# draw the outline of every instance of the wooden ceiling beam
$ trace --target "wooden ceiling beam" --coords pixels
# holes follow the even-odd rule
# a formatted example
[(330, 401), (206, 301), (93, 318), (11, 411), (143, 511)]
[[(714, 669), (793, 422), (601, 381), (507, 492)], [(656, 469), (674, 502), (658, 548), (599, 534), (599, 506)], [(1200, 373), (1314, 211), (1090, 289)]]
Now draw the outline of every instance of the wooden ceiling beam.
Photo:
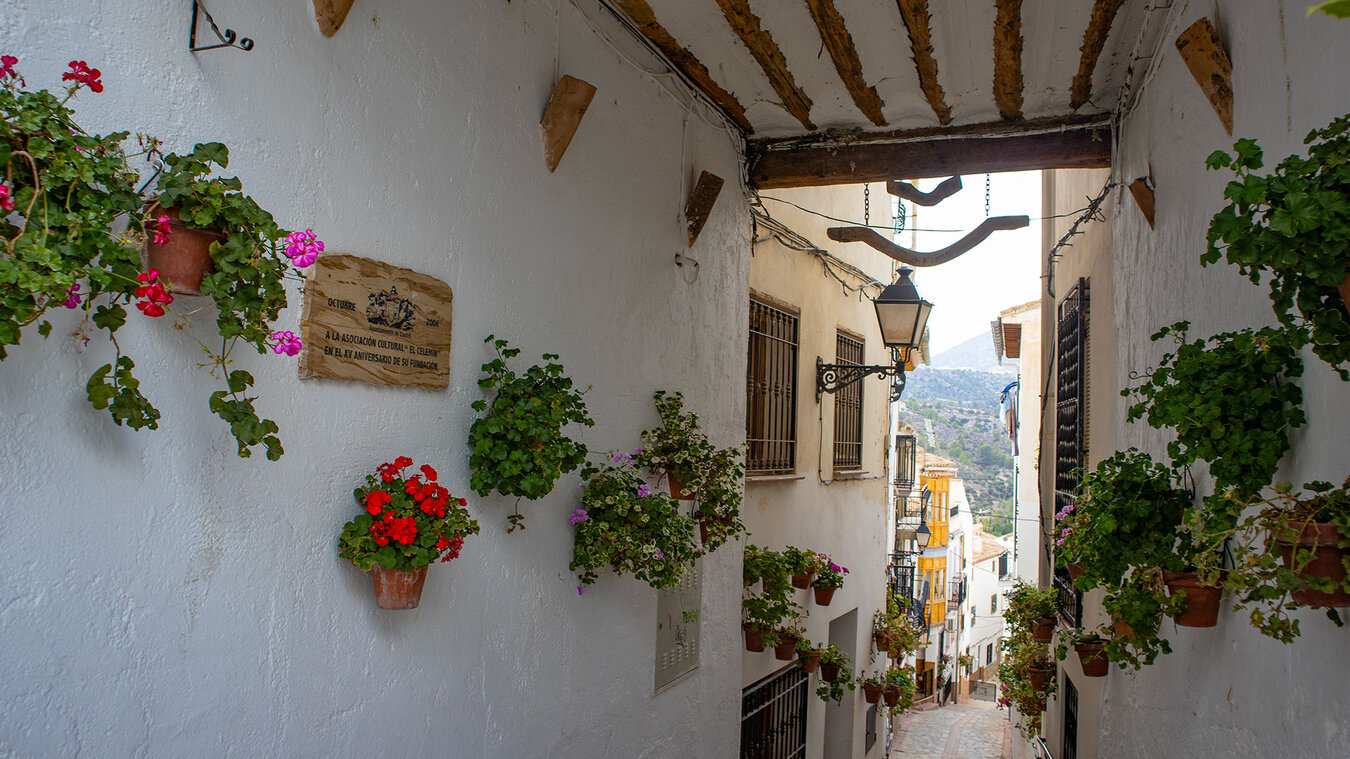
[(862, 242), (904, 264), (916, 267), (926, 267), (939, 265), (951, 261), (976, 247), (995, 231), (1015, 230), (1028, 226), (1030, 217), (1024, 216), (1003, 216), (987, 218), (977, 227), (957, 241), (941, 249), (926, 253), (913, 250), (899, 245), (867, 227), (835, 227), (827, 229), (827, 237), (837, 242)]
[(882, 112), (883, 102), (874, 87), (868, 85), (863, 75), (861, 62), (852, 38), (833, 0), (805, 0), (826, 48), (842, 81), (859, 110), (876, 126), (888, 126)]
[(994, 76), (993, 93), (1001, 115), (1005, 120), (1022, 119), (1023, 94), (1024, 86), (1022, 67), (1023, 38), (1021, 32), (1021, 9), (1023, 0), (996, 0), (996, 18), (994, 26)]
[(658, 22), (652, 9), (646, 0), (616, 0), (618, 8), (646, 39), (650, 42), (690, 81), (696, 86), (747, 134), (752, 134), (754, 130), (747, 117), (743, 106), (735, 97), (720, 86), (712, 77), (708, 69), (686, 48), (680, 45), (669, 32)]
[(909, 35), (912, 53), (919, 79), (920, 87), (934, 112), (940, 124), (947, 125), (952, 121), (951, 109), (945, 101), (945, 94), (937, 78), (937, 66), (932, 43), (931, 17), (929, 13), (927, 0), (896, 0), (899, 11)]
[(1092, 10), (1089, 24), (1085, 31), (1080, 49), (1080, 67), (1072, 80), (1070, 106), (1074, 111), (1087, 103), (1091, 95), (1093, 73), (1104, 46), (1114, 19), (1125, 0), (1095, 0)]
[(716, 0), (732, 29), (760, 66), (780, 99), (783, 107), (809, 131), (815, 131), (817, 127), (810, 120), (811, 100), (797, 84), (786, 63), (785, 57), (768, 31), (763, 28), (759, 17), (751, 11), (748, 0)]
[(751, 141), (750, 182), (759, 189), (769, 189), (887, 181), (895, 177), (920, 178), (979, 173), (1060, 168), (1102, 168), (1110, 166), (1111, 137), (1108, 123), (1090, 116), (1059, 119), (1035, 119), (1012, 123), (1000, 121), (967, 126), (866, 134), (847, 139), (818, 137)]

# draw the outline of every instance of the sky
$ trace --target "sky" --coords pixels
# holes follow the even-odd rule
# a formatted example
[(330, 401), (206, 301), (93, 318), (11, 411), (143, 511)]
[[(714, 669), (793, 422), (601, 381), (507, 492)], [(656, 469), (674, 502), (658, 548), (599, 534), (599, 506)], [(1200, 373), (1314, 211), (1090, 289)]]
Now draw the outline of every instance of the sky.
[[(940, 266), (916, 269), (914, 281), (920, 295), (934, 304), (929, 323), (931, 353), (936, 355), (979, 334), (989, 335), (990, 324), (1003, 309), (1040, 299), (1041, 247), (1041, 171), (990, 174), (990, 216), (1025, 215), (1032, 219), (1028, 228), (993, 233), (981, 244), (956, 259)], [(916, 207), (906, 202), (906, 229), (895, 242), (924, 253), (950, 245), (985, 219), (985, 174), (962, 176), (963, 189), (935, 207)], [(922, 191), (930, 191), (945, 178), (915, 181)], [(873, 196), (879, 188), (884, 195), (884, 186), (873, 185)], [(940, 229), (955, 232), (929, 232)]]

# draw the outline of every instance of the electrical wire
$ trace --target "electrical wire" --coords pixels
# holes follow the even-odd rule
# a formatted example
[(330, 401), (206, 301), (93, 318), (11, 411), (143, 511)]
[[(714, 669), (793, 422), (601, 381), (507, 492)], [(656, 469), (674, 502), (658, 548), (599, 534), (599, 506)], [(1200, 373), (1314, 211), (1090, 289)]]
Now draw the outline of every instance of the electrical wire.
[[(758, 195), (760, 200), (771, 200), (792, 206), (804, 212), (829, 220), (853, 226), (889, 231), (893, 230), (893, 225), (873, 225), (832, 216), (802, 206), (788, 200), (771, 196)], [(1029, 217), (1030, 222), (1072, 217), (1087, 209), (1085, 208), (1077, 211), (1054, 215), (1034, 217)], [(912, 228), (905, 231), (939, 233), (963, 233), (969, 230), (961, 229), (952, 229)]]

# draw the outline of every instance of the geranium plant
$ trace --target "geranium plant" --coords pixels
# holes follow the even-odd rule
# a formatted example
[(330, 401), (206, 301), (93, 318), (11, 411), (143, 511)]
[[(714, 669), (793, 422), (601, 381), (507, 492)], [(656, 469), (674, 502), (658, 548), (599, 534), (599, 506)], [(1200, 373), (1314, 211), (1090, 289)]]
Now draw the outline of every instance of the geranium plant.
[(1110, 661), (1135, 670), (1155, 662), (1158, 656), (1171, 653), (1170, 642), (1159, 634), (1163, 615), (1172, 616), (1185, 608), (1185, 600), (1179, 596), (1167, 596), (1159, 569), (1135, 569), (1118, 587), (1108, 587), (1102, 604), (1114, 623), (1114, 634), (1103, 650)]
[(598, 571), (608, 568), (619, 574), (628, 573), (657, 589), (677, 584), (689, 566), (701, 553), (695, 542), (696, 520), (680, 512), (679, 503), (666, 494), (658, 492), (640, 476), (629, 454), (609, 453), (599, 465), (588, 463), (582, 473), (585, 482), (582, 494), (582, 507), (573, 511), (570, 520), (574, 526), (574, 556), (569, 568), (579, 572), (579, 594), (598, 579)]
[(851, 667), (852, 661), (844, 651), (834, 643), (830, 643), (822, 650), (820, 662), (822, 670), (828, 669), (837, 672), (833, 679), (827, 680), (823, 675), (816, 690), (816, 696), (826, 703), (832, 701), (841, 705), (845, 691), (853, 691), (857, 688), (853, 671)]
[[(888, 668), (882, 680), (882, 684), (887, 692), (887, 708), (889, 713), (893, 718), (912, 708), (916, 685), (913, 672), (906, 668), (895, 666)], [(895, 704), (890, 704), (892, 698), (891, 694), (895, 694)]]
[(711, 552), (748, 531), (740, 518), (740, 506), (743, 499), (744, 477), (744, 451), (738, 447), (715, 450), (709, 461), (710, 472), (699, 492), (695, 516), (707, 538), (704, 542), (704, 551)]
[(1270, 174), (1257, 173), (1263, 166), (1263, 151), (1255, 141), (1243, 138), (1234, 145), (1234, 154), (1216, 150), (1205, 162), (1209, 169), (1230, 168), (1236, 177), (1226, 185), (1224, 196), (1230, 203), (1213, 216), (1207, 235), (1208, 248), (1201, 261), (1208, 266), (1223, 257), (1256, 284), (1267, 281), (1274, 312), (1301, 344), (1310, 339), (1314, 353), (1334, 368), (1345, 381), (1350, 379), (1350, 305), (1338, 291), (1350, 277), (1350, 114), (1307, 134), (1308, 156), (1291, 155), (1281, 161)]
[(643, 445), (637, 463), (655, 474), (665, 473), (671, 480), (671, 488), (681, 496), (695, 496), (711, 473), (710, 463), (717, 450), (701, 430), (698, 415), (684, 410), (683, 393), (658, 390), (654, 394), (654, 403), (663, 426), (643, 431), (642, 436)]
[(1059, 605), (1058, 592), (1054, 587), (1041, 589), (1018, 579), (1006, 594), (1007, 602), (1004, 613), (1004, 619), (1014, 631), (1024, 631), (1029, 635), (1038, 619), (1057, 617)]
[(351, 560), (359, 570), (368, 571), (376, 564), (384, 568), (408, 571), (427, 566), (437, 560), (447, 562), (459, 556), (465, 536), (479, 534), (479, 525), (465, 507), (466, 499), (456, 497), (437, 481), (437, 472), (429, 465), (420, 466), (410, 477), (406, 472), (415, 465), (410, 457), (398, 457), (394, 461), (381, 464), (353, 494), (363, 512), (345, 524), (340, 539), (340, 557)]
[[(130, 133), (91, 134), (79, 126), (68, 104), (81, 89), (103, 92), (101, 73), (83, 61), (72, 61), (62, 80), (70, 82), (63, 94), (27, 90), (13, 56), (2, 56), (0, 68), (0, 209), (0, 329), (0, 360), (5, 357), (4, 345), (16, 344), (31, 325), (45, 338), (53, 327), (44, 317), (51, 308), (80, 309), (95, 329), (106, 330), (114, 351), (113, 360), (95, 370), (85, 387), (92, 406), (108, 410), (115, 423), (137, 429), (157, 429), (160, 413), (142, 392), (132, 357), (124, 355), (115, 333), (127, 322), (131, 303), (148, 319), (173, 312), (174, 287), (153, 268), (142, 271), (140, 250), (147, 241), (162, 244), (183, 227), (212, 230), (220, 237), (208, 250), (216, 271), (203, 281), (201, 291), (215, 302), (220, 345), (203, 346), (208, 358), (204, 366), (226, 386), (210, 395), (209, 409), (228, 423), (243, 458), (261, 444), (272, 461), (283, 455), (276, 423), (258, 416), (249, 393), (255, 379), (246, 371), (232, 367), (232, 351), (241, 340), (261, 352), (296, 354), (301, 344), (292, 332), (274, 330), (273, 323), (288, 302), (283, 282), (293, 268), (309, 264), (322, 245), (310, 232), (290, 236), (242, 190), (239, 179), (209, 176), (228, 165), (228, 149), (220, 143), (198, 144), (188, 155), (164, 154), (157, 139), (139, 133), (135, 153), (123, 148)], [(147, 195), (129, 161), (142, 156), (161, 167), (153, 190)], [(88, 326), (81, 326), (75, 337), (88, 340)], [(174, 223), (167, 210), (172, 207), (181, 220)]]
[(587, 447), (562, 433), (567, 424), (595, 425), (586, 412), (583, 394), (565, 374), (557, 354), (542, 354), (544, 364), (531, 366), (520, 375), (506, 363), (520, 354), (519, 349), (509, 347), (506, 340), (490, 335), (484, 340), (495, 348), (498, 357), (481, 366), (486, 375), (478, 381), (479, 387), (496, 392), (493, 400), (475, 400), (471, 408), (485, 414), (472, 423), (469, 433), (471, 488), (479, 495), (485, 497), (495, 490), (503, 495), (516, 497), (516, 507), (508, 517), (508, 533), (525, 526), (519, 507), (520, 498), (535, 500), (551, 492), (558, 478), (579, 468), (586, 462)]
[(811, 584), (814, 588), (823, 589), (839, 589), (844, 583), (844, 576), (849, 573), (848, 568), (835, 563), (828, 555), (821, 553), (816, 555), (819, 560), (817, 565), (818, 569)]

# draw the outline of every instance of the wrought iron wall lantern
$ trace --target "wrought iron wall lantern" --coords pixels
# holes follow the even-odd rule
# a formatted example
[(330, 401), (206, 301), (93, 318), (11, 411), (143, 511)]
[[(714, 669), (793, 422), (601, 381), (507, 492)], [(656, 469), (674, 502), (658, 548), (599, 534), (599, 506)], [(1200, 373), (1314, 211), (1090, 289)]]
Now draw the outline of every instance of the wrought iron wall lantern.
[(901, 267), (897, 281), (886, 288), (874, 301), (883, 344), (892, 350), (893, 365), (826, 364), (821, 357), (817, 358), (817, 402), (823, 393), (834, 393), (871, 375), (893, 377), (892, 400), (897, 400), (903, 391), (905, 379), (905, 368), (915, 351), (920, 348), (932, 304), (920, 297), (910, 278), (913, 269)]
[(926, 518), (927, 510), (933, 495), (929, 489), (925, 487), (922, 492), (920, 500), (921, 506), (920, 524), (916, 531), (916, 541), (920, 549), (926, 548), (930, 542), (932, 533), (926, 522)]
[[(196, 52), (227, 47), (233, 47), (247, 52), (253, 50), (254, 42), (251, 38), (239, 37), (234, 30), (227, 28), (222, 31), (200, 0), (193, 0), (189, 47), (190, 52)], [(211, 30), (219, 40), (219, 44), (197, 46), (197, 31), (199, 15), (204, 17)]]

